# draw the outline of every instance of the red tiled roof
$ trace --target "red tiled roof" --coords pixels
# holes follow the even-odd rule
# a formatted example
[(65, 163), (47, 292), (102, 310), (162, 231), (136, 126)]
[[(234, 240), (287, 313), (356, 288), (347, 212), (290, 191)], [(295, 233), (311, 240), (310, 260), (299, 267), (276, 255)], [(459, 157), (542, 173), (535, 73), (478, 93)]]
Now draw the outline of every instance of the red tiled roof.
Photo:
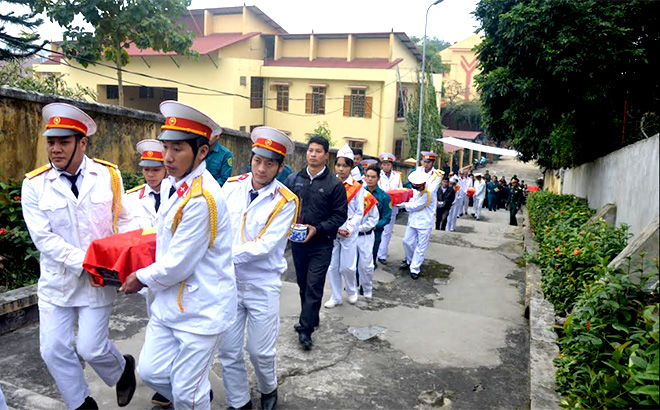
[[(236, 43), (261, 34), (258, 32), (245, 33), (247, 34), (235, 33), (217, 33), (206, 36), (196, 37), (193, 42), (191, 49), (198, 52), (199, 54), (204, 55)], [(142, 50), (138, 49), (134, 44), (131, 44), (127, 51), (130, 56), (140, 56), (144, 57), (149, 56), (173, 56), (178, 54), (174, 52), (166, 52), (155, 51), (149, 48)]]
[(444, 152), (449, 153), (450, 153), (462, 150), (463, 148), (458, 147), (445, 143), (443, 145)]
[(266, 60), (265, 65), (270, 66), (300, 67), (315, 68), (348, 68), (371, 69), (389, 69), (400, 63), (403, 59), (397, 59), (391, 62), (387, 58), (356, 59), (350, 62), (343, 58), (320, 58), (310, 61), (305, 57), (285, 57), (277, 60), (271, 59)]
[(478, 131), (466, 131), (446, 129), (443, 132), (443, 137), (453, 137), (466, 140), (474, 140), (483, 133)]

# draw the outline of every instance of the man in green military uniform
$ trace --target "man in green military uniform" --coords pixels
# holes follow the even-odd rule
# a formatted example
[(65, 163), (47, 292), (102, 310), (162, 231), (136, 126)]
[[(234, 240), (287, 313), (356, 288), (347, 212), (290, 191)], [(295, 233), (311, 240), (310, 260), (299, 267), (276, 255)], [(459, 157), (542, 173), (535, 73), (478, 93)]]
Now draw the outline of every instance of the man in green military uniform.
[(516, 226), (518, 225), (516, 215), (519, 209), (521, 208), (523, 200), (523, 192), (522, 188), (518, 184), (519, 180), (515, 175), (511, 180), (511, 184), (509, 198), (508, 196), (507, 206), (510, 213), (510, 225)]
[(378, 185), (379, 178), (382, 170), (376, 165), (371, 165), (366, 169), (364, 179), (367, 189), (378, 201), (379, 220), (376, 225), (374, 233), (375, 233), (373, 253), (374, 257), (374, 269), (377, 264), (377, 255), (381, 240), (382, 233), (385, 227), (390, 223), (391, 217), (391, 200), (389, 194), (380, 188)]
[(224, 184), (227, 179), (231, 176), (233, 167), (233, 154), (217, 140), (219, 135), (213, 135), (210, 140), (210, 144), (211, 148), (208, 155), (205, 160), (207, 169), (221, 186)]

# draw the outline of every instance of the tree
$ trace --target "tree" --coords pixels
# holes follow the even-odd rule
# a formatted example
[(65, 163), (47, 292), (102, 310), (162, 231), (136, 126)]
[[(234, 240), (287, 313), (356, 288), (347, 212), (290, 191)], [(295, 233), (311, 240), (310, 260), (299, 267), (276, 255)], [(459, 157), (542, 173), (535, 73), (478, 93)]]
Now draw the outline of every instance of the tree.
[[(32, 0), (34, 11), (46, 13), (49, 18), (64, 28), (63, 41), (60, 46), (67, 58), (73, 58), (85, 67), (103, 59), (113, 62), (116, 66), (119, 92), (119, 105), (124, 105), (124, 97), (122, 83), (122, 67), (128, 64), (130, 59), (126, 50), (131, 43), (140, 49), (150, 48), (157, 51), (169, 52), (173, 51), (182, 55), (197, 55), (189, 49), (195, 36), (174, 21), (186, 12), (191, 0), (141, 0), (137, 1), (111, 0)], [(77, 25), (74, 19), (80, 16), (92, 27), (92, 31)]]
[[(4, 43), (0, 48), (0, 61), (28, 57), (33, 55), (39, 51), (47, 42), (45, 41), (40, 44), (34, 44), (40, 38), (39, 34), (23, 32), (20, 36), (15, 36), (11, 35), (6, 31), (9, 24), (19, 26), (31, 30), (37, 28), (43, 21), (35, 17), (37, 13), (33, 12), (25, 14), (16, 15), (12, 10), (8, 12), (0, 12), (0, 40)], [(28, 4), (30, 0), (3, 0), (0, 4), (7, 3), (16, 6), (23, 6)], [(7, 10), (10, 6), (3, 6), (1, 10)]]
[(331, 135), (331, 131), (329, 127), (329, 125), (327, 121), (322, 121), (324, 122), (318, 122), (317, 125), (312, 134), (310, 134), (308, 139), (309, 139), (313, 136), (318, 135), (323, 137), (328, 140), (330, 147), (334, 146), (335, 142), (332, 140)]
[[(426, 37), (426, 55), (425, 59), (427, 66), (426, 70), (432, 69), (436, 73), (448, 72), (450, 68), (448, 65), (443, 65), (439, 52), (452, 45), (450, 43), (435, 37), (432, 38)], [(414, 36), (410, 38), (417, 46), (421, 53), (423, 49), (422, 39)]]
[[(422, 127), (421, 150), (426, 150), (433, 151), (440, 154), (444, 152), (442, 148), (442, 144), (436, 140), (442, 137), (442, 126), (436, 98), (436, 90), (432, 82), (431, 73), (427, 72), (426, 75), (423, 105), (424, 106)], [(410, 138), (409, 145), (409, 156), (416, 156), (419, 118), (419, 92), (418, 88), (408, 102), (408, 109), (406, 113), (406, 122)]]
[(24, 68), (20, 60), (16, 59), (0, 66), (0, 85), (4, 85), (30, 91), (35, 91), (40, 93), (57, 95), (79, 100), (84, 100), (88, 97), (96, 101), (96, 96), (95, 92), (87, 87), (82, 87), (77, 84), (75, 88), (68, 87), (63, 74), (39, 73), (30, 68)]
[(657, 117), (660, 100), (660, 82), (656, 73), (660, 60), (657, 51), (660, 47), (660, 2), (631, 0), (608, 2), (592, 0), (481, 0), (475, 11), (486, 37), (477, 49), (482, 72), (477, 78), (484, 109), (484, 123), (489, 135), (501, 140), (510, 138), (524, 160), (538, 160), (539, 165), (547, 167), (569, 167), (593, 160), (641, 137), (645, 131), (649, 136), (658, 131)]

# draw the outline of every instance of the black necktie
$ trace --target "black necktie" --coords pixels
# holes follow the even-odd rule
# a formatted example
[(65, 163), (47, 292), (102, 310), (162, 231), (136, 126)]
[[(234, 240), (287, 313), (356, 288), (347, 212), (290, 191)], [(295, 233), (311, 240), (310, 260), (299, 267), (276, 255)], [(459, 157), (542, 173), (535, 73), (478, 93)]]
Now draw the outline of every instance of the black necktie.
[(155, 210), (157, 213), (161, 202), (160, 193), (152, 192), (151, 193), (153, 196), (154, 194), (155, 204)]
[(77, 199), (79, 192), (76, 184), (79, 174), (71, 175), (62, 174), (70, 181), (71, 185), (71, 188), (72, 192)]
[(171, 186), (169, 193), (169, 194), (168, 198), (172, 196), (176, 191), (175, 187), (173, 186)]
[(251, 190), (249, 194), (250, 196), (249, 204), (256, 199), (259, 194), (258, 191)]

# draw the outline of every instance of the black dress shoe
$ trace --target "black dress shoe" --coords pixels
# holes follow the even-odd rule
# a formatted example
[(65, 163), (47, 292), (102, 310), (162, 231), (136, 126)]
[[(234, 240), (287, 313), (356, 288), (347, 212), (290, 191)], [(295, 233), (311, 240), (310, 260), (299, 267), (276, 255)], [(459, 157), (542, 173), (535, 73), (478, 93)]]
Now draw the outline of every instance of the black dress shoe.
[(419, 274), (417, 273), (412, 273), (411, 271), (410, 275), (413, 280), (417, 280), (419, 278)]
[(278, 396), (277, 393), (277, 387), (276, 389), (271, 392), (272, 393), (264, 394), (262, 392), (260, 402), (261, 400), (261, 406), (262, 410), (273, 410), (276, 408)]
[(304, 333), (300, 333), (299, 336), (299, 341), (303, 349), (303, 350), (308, 351), (312, 349), (313, 344), (312, 339), (310, 334)]
[(381, 258), (377, 259), (379, 263), (384, 264), (382, 265), (387, 265), (387, 261), (384, 259), (379, 259)]
[(253, 409), (251, 400), (244, 405), (238, 408), (232, 407), (231, 406), (226, 409), (228, 410), (249, 410)]
[(97, 410), (99, 409), (98, 405), (94, 399), (90, 396), (88, 396), (85, 400), (82, 405), (77, 408), (76, 410)]
[(167, 407), (171, 405), (171, 401), (159, 393), (157, 391), (152, 397), (151, 401), (154, 405), (162, 407)]
[(407, 261), (404, 260), (401, 264), (400, 263), (399, 269), (408, 269), (410, 265)]
[(135, 359), (130, 355), (124, 355), (126, 362), (125, 368), (116, 386), (117, 403), (119, 407), (124, 407), (128, 405), (132, 399), (133, 396), (136, 389), (135, 364)]

